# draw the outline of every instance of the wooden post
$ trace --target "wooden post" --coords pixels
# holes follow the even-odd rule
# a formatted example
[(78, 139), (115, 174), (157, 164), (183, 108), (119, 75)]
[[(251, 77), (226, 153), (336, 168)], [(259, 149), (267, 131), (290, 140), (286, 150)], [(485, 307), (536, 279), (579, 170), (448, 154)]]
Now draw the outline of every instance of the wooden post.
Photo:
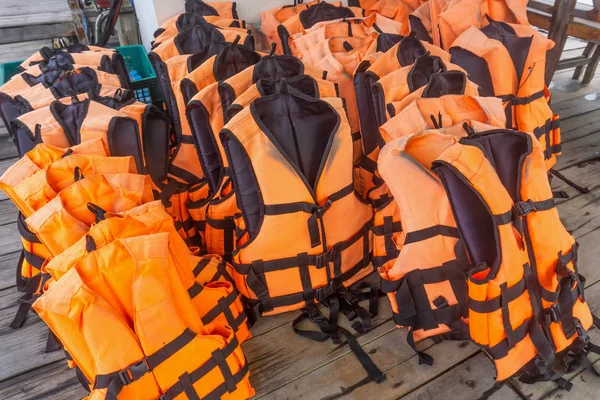
[(126, 46), (131, 45), (140, 44), (138, 33), (138, 27), (137, 18), (135, 13), (123, 13), (120, 14), (116, 24), (115, 28), (118, 34), (119, 41), (121, 46)]
[(87, 40), (84, 27), (83, 20), (83, 10), (79, 6), (78, 0), (67, 0), (71, 11), (73, 20), (74, 32), (75, 36), (77, 36), (79, 43), (87, 44)]
[(554, 10), (550, 24), (548, 38), (555, 42), (555, 47), (547, 54), (545, 77), (546, 84), (549, 85), (551, 81), (557, 66), (565, 44), (566, 43), (568, 26), (572, 19), (573, 12), (575, 8), (577, 0), (556, 0), (554, 4)]

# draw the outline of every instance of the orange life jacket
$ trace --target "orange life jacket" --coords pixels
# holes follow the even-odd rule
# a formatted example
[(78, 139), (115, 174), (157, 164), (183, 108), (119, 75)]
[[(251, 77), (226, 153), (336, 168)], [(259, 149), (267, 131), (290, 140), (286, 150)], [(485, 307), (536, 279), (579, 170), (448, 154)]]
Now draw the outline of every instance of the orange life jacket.
[(22, 238), (23, 248), (21, 258), (17, 266), (17, 289), (25, 294), (20, 298), (21, 304), (11, 325), (14, 328), (20, 327), (25, 320), (32, 297), (41, 291), (47, 277), (40, 273), (44, 260), (50, 256), (50, 252), (27, 226), (24, 220), (49, 202), (62, 190), (84, 175), (90, 177), (100, 173), (137, 173), (132, 157), (110, 157), (106, 147), (100, 138), (69, 149), (61, 149), (43, 144), (37, 146), (8, 169), (0, 178), (0, 187), (20, 210), (17, 225)]
[(204, 177), (194, 146), (191, 130), (185, 113), (187, 103), (197, 92), (210, 84), (230, 77), (259, 61), (261, 56), (249, 47), (238, 45), (237, 40), (232, 43), (214, 42), (204, 48), (202, 52), (190, 57), (186, 56), (180, 56), (169, 59), (160, 70), (164, 75), (161, 83), (173, 121), (174, 137), (171, 166), (171, 174), (174, 178), (187, 183), (196, 183)]
[(211, 217), (207, 219), (206, 229), (210, 231), (210, 237), (205, 239), (211, 251), (229, 259), (234, 247), (234, 229), (233, 216), (238, 213), (235, 196), (231, 188), (231, 181), (229, 177), (227, 160), (218, 135), (225, 124), (224, 118), (227, 110), (232, 103), (261, 78), (273, 78), (277, 76), (285, 78), (305, 74), (317, 79), (326, 77), (326, 72), (303, 63), (293, 56), (279, 56), (271, 55), (262, 59), (256, 64), (249, 67), (225, 81), (213, 83), (201, 91), (189, 102), (187, 110), (189, 120), (202, 167), (213, 195), (211, 199)]
[(500, 99), (495, 98), (464, 95), (446, 95), (439, 98), (419, 98), (383, 125), (380, 129), (382, 140), (386, 143), (396, 138), (418, 133), (424, 130), (451, 126), (466, 120), (476, 121), (497, 127), (505, 127), (505, 116)]
[(23, 114), (23, 110), (39, 108), (48, 105), (53, 101), (71, 95), (68, 93), (82, 93), (93, 91), (107, 96), (112, 94), (122, 83), (119, 76), (85, 67), (74, 71), (49, 71), (36, 78), (26, 73), (21, 74), (9, 81), (0, 88), (0, 115), (8, 130), (12, 135), (11, 121)]
[(468, 275), (469, 323), (472, 340), (487, 351), (495, 360), (498, 381), (518, 374), (529, 380), (552, 378), (551, 371), (555, 353), (572, 355), (581, 354), (584, 358), (590, 340), (586, 332), (592, 324), (592, 317), (584, 296), (583, 278), (577, 272), (577, 244), (561, 223), (547, 178), (542, 145), (530, 134), (504, 129), (496, 129), (467, 137), (448, 149), (433, 163), (434, 169), (444, 184), (461, 237), (465, 244), (471, 264)]
[[(102, 104), (88, 99), (68, 105), (58, 102), (53, 102), (50, 106), (27, 113), (13, 121), (13, 127), (18, 147), (23, 154), (32, 149), (39, 143), (43, 143), (62, 148), (67, 148), (92, 139), (102, 138), (107, 145), (111, 156), (133, 156), (139, 172), (145, 172), (145, 164), (143, 156), (142, 144), (137, 122), (126, 114), (108, 107)], [(152, 157), (158, 157), (157, 161), (161, 161), (161, 155), (148, 150), (149, 161), (152, 161)]]
[(289, 38), (290, 53), (299, 56), (308, 51), (314, 46), (326, 39), (337, 37), (364, 38), (383, 33), (392, 34), (399, 34), (403, 31), (401, 24), (383, 17), (378, 14), (372, 14), (370, 17), (343, 19), (319, 22), (312, 27)]
[(312, 27), (318, 22), (348, 18), (363, 17), (363, 10), (358, 8), (351, 8), (338, 6), (327, 2), (321, 2), (311, 7), (302, 11), (288, 19), (276, 28), (282, 47), (284, 54), (291, 54), (291, 50), (289, 47), (289, 41), (290, 37), (307, 29)]
[(480, 30), (474, 27), (467, 30), (455, 41), (450, 51), (453, 62), (461, 66), (468, 72), (470, 79), (480, 85), (480, 96), (498, 96), (504, 101), (507, 117), (507, 128), (534, 133), (543, 145), (548, 168), (552, 167), (561, 151), (561, 142), (559, 124), (559, 117), (552, 112), (545, 97), (547, 90), (544, 83), (546, 53), (555, 45), (530, 26), (510, 24), (491, 20), (489, 25)]
[(195, 54), (201, 51), (205, 44), (216, 38), (221, 41), (230, 42), (234, 42), (239, 35), (241, 39), (240, 42), (249, 47), (254, 48), (254, 39), (252, 35), (236, 30), (226, 29), (222, 29), (210, 24), (206, 23), (204, 24), (196, 25), (185, 28), (175, 36), (161, 43), (155, 42), (153, 50), (149, 55), (150, 60), (154, 66), (160, 62), (164, 62), (173, 57), (180, 55)]
[[(319, 4), (323, 0), (313, 0), (305, 3), (301, 1), (299, 2), (295, 0), (293, 5), (287, 5), (266, 10), (260, 13), (261, 19), (260, 29), (266, 36), (270, 45), (275, 44), (279, 54), (283, 53), (280, 40), (277, 31), (278, 26), (287, 20), (312, 6)], [(341, 2), (333, 2), (336, 6), (341, 6)]]
[(348, 5), (362, 8), (367, 16), (378, 14), (402, 23), (405, 28), (404, 34), (409, 33), (408, 26), (408, 18), (411, 12), (420, 5), (421, 1), (417, 0), (404, 1), (402, 0), (387, 0), (369, 1), (371, 0), (364, 1), (350, 0)]
[[(124, 90), (122, 87), (124, 83), (117, 75), (110, 74), (87, 67), (76, 70), (63, 72), (55, 81), (49, 84), (39, 83), (29, 88), (20, 91), (14, 97), (14, 101), (6, 102), (16, 108), (11, 120), (29, 110), (36, 110), (49, 105), (54, 101), (72, 97), (73, 96), (91, 92), (104, 97), (112, 97), (122, 94)], [(0, 101), (5, 99), (0, 96)]]
[[(86, 255), (91, 239), (97, 249), (105, 246), (117, 239), (147, 235), (163, 232), (169, 233), (169, 243), (170, 255), (176, 264), (178, 274), (192, 301), (204, 325), (214, 322), (225, 324), (232, 328), (241, 344), (250, 337), (243, 306), (237, 292), (232, 283), (226, 280), (211, 280), (217, 272), (218, 266), (224, 262), (219, 256), (211, 255), (203, 257), (193, 256), (176, 230), (172, 219), (165, 211), (161, 203), (157, 200), (118, 214), (103, 214), (100, 221), (92, 227), (88, 233), (76, 243), (59, 255), (49, 260), (43, 267), (45, 273), (50, 274), (54, 280), (47, 283), (49, 287)], [(196, 273), (196, 269), (201, 270), (204, 274)], [(232, 270), (230, 265), (224, 268)]]
[(374, 97), (379, 99), (375, 102), (379, 107), (375, 110), (377, 123), (380, 126), (417, 98), (424, 97), (439, 97), (445, 94), (459, 94), (478, 95), (478, 89), (476, 85), (467, 79), (463, 69), (454, 64), (444, 61), (439, 57), (427, 54), (420, 57), (411, 65), (396, 70), (381, 78), (370, 87)]
[(47, 47), (42, 47), (40, 50), (29, 57), (19, 65), (18, 69), (22, 72), (31, 67), (42, 62), (50, 59), (58, 54), (65, 53), (73, 53), (73, 54), (85, 52), (98, 52), (113, 57), (117, 50), (94, 46), (87, 45), (76, 43), (65, 47), (56, 49)]
[(149, 176), (127, 173), (108, 175), (99, 174), (89, 178), (81, 179), (69, 186), (26, 219), (28, 227), (48, 249), (53, 256), (58, 255), (76, 242), (87, 233), (94, 222), (99, 211), (106, 212), (121, 212), (154, 200)]
[(87, 254), (45, 292), (34, 304), (34, 308), (61, 341), (69, 355), (88, 381), (92, 398), (118, 399), (174, 399), (181, 395), (202, 397), (211, 396), (218, 398), (226, 394), (233, 399), (245, 399), (255, 394), (249, 382), (247, 364), (232, 330), (225, 325), (217, 324), (203, 325), (177, 273), (175, 263), (170, 257), (168, 232), (115, 240), (101, 248), (95, 248), (92, 238), (88, 240)]
[(200, 0), (186, 0), (185, 5), (185, 11), (188, 13), (198, 14), (202, 16), (218, 16), (222, 18), (226, 18), (239, 19), (236, 8), (236, 2), (219, 1), (217, 2), (207, 2)]
[[(241, 230), (245, 231), (233, 255), (236, 281), (241, 293), (255, 303), (259, 303), (267, 315), (301, 308), (314, 301), (321, 301), (343, 286), (347, 286), (365, 276), (372, 270), (369, 266), (371, 236), (368, 229), (372, 218), (371, 208), (355, 195), (352, 179), (352, 141), (343, 109), (294, 91), (260, 98), (234, 117), (221, 133), (227, 156), (238, 204), (242, 213)], [(313, 138), (304, 137), (303, 142), (311, 146), (297, 148), (289, 136), (293, 132), (310, 133)], [(355, 216), (351, 221), (346, 219), (343, 229), (337, 231), (335, 215), (344, 215), (350, 212)], [(284, 104), (295, 109), (304, 116), (283, 110), (279, 117), (273, 118)], [(269, 190), (274, 183), (283, 179), (286, 183), (286, 190)], [(337, 149), (334, 158), (329, 152), (332, 145)], [(294, 235), (283, 234), (281, 229), (293, 231)], [(268, 158), (262, 152), (265, 148), (270, 149)], [(308, 153), (315, 162), (308, 162)]]
[(88, 67), (119, 76), (124, 84), (123, 88), (130, 88), (130, 80), (123, 57), (117, 52), (109, 54), (92, 51), (84, 51), (80, 53), (73, 53), (59, 52), (52, 57), (39, 63), (27, 68), (25, 72), (35, 75), (52, 70), (64, 70), (66, 71), (84, 67)]
[[(396, 326), (409, 328), (407, 342), (416, 351), (415, 343), (428, 337), (441, 336), (456, 340), (469, 340), (469, 335), (466, 320), (468, 315), (467, 300), (467, 287), (465, 273), (469, 266), (464, 247), (460, 241), (458, 232), (443, 185), (431, 171), (431, 164), (444, 150), (458, 141), (458, 137), (467, 135), (460, 125), (452, 132), (424, 132), (420, 134), (398, 138), (386, 144), (381, 151), (379, 159), (379, 169), (400, 209), (404, 231), (402, 251), (394, 262), (389, 262), (379, 269), (382, 279), (382, 291), (386, 292), (392, 305)], [(421, 361), (431, 364), (432, 357), (418, 351)]]
[(174, 37), (184, 29), (188, 27), (207, 23), (219, 28), (235, 30), (239, 29), (243, 33), (250, 33), (246, 28), (246, 24), (243, 20), (223, 18), (216, 16), (204, 16), (192, 13), (183, 13), (169, 19), (158, 28), (154, 33), (155, 40), (152, 44), (153, 47), (156, 44), (161, 43), (169, 39)]
[[(237, 205), (234, 189), (228, 171), (225, 176), (220, 178), (221, 186), (214, 193), (208, 203), (206, 213), (205, 245), (209, 253), (222, 254), (227, 260), (231, 260), (231, 255), (234, 249), (235, 237), (235, 226), (232, 220), (241, 213)], [(334, 83), (313, 78), (308, 75), (298, 75), (289, 79), (271, 79), (263, 78), (236, 99), (234, 103), (230, 106), (226, 115), (230, 119), (258, 98), (279, 93), (283, 86), (293, 88), (313, 98), (321, 98), (336, 97), (337, 87)]]
[(358, 103), (358, 110), (361, 123), (361, 134), (363, 138), (364, 154), (375, 162), (381, 143), (378, 132), (377, 111), (386, 107), (379, 104), (379, 97), (374, 95), (371, 88), (379, 79), (405, 66), (411, 65), (420, 57), (429, 52), (434, 56), (440, 57), (443, 62), (449, 62), (451, 56), (442, 50), (418, 40), (412, 32), (409, 36), (403, 38), (382, 55), (371, 61), (357, 66), (358, 78), (355, 71), (355, 88), (357, 88), (357, 98), (361, 99)]

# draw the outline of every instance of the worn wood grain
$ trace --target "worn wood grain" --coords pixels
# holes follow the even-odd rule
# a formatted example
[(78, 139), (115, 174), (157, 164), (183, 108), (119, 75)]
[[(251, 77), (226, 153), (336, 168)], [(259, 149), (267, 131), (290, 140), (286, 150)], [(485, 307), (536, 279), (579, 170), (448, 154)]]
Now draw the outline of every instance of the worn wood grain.
[(78, 399), (84, 397), (87, 393), (81, 386), (76, 377), (74, 370), (68, 368), (66, 362), (61, 360), (33, 370), (1, 383), (0, 384), (0, 398), (7, 400), (43, 399), (50, 400)]
[(52, 41), (49, 37), (48, 39), (44, 39), (18, 43), (5, 44), (0, 47), (0, 63), (9, 62), (23, 60), (30, 56), (37, 51), (42, 47), (47, 46), (52, 46)]
[(27, 25), (4, 28), (0, 28), (0, 44), (17, 43), (48, 38), (54, 38), (74, 35), (74, 26), (72, 21), (64, 21), (66, 22), (53, 23), (49, 23), (42, 25)]
[(436, 345), (432, 340), (426, 340), (418, 344), (419, 349), (434, 357), (434, 364), (430, 366), (418, 365), (418, 358), (413, 351), (406, 343), (406, 329), (394, 328), (392, 331), (366, 344), (364, 348), (376, 364), (386, 375), (386, 380), (379, 385), (367, 378), (366, 373), (356, 368), (354, 355), (349, 353), (320, 368), (298, 378), (260, 399), (284, 400), (298, 398), (306, 400), (349, 398), (362, 399), (372, 398), (383, 399), (396, 399), (410, 392), (451, 368), (456, 364), (480, 351), (471, 342), (456, 342), (446, 341)]
[(600, 131), (585, 136), (573, 141), (570, 141), (563, 144), (562, 149), (562, 154), (558, 159), (555, 169), (559, 170), (581, 163), (600, 158)]
[(404, 398), (407, 400), (436, 400), (445, 398), (450, 399), (454, 398), (463, 400), (490, 399), (500, 400), (521, 399), (519, 395), (508, 385), (504, 383), (497, 383), (494, 378), (495, 374), (495, 369), (492, 363), (482, 352), (458, 365), (454, 368), (427, 384), (412, 392)]
[[(11, 253), (0, 256), (0, 291), (5, 289), (12, 288), (15, 290), (16, 280), (15, 276), (16, 274), (16, 269), (20, 256), (20, 250), (19, 252)], [(0, 307), (5, 305), (0, 303)]]
[[(9, 158), (17, 157), (17, 149), (12, 140), (7, 136), (0, 136), (0, 160), (4, 159)], [(1, 126), (0, 130), (5, 129), (0, 121), (0, 126)]]
[(4, 225), (0, 226), (0, 255), (12, 253), (21, 250), (21, 243), (17, 228), (16, 223), (11, 223)]
[(17, 220), (18, 210), (12, 201), (8, 199), (4, 200), (0, 200), (0, 226), (15, 222)]
[[(11, 158), (6, 158), (2, 160), (0, 160), (0, 176), (11, 166), (19, 159), (17, 157), (13, 157)], [(8, 198), (4, 192), (0, 190), (0, 200), (3, 200)]]
[[(253, 372), (251, 382), (255, 388), (258, 396), (268, 393), (297, 377), (310, 372), (350, 352), (348, 345), (335, 345), (330, 341), (318, 343), (295, 334), (290, 325), (286, 325), (270, 331), (245, 344), (243, 348)], [(391, 308), (388, 301), (382, 298), (380, 302), (380, 310), (378, 316), (373, 319), (374, 329), (358, 337), (359, 343), (364, 344), (396, 328), (391, 323), (392, 314)], [(352, 330), (343, 316), (340, 320), (340, 325)], [(363, 370), (357, 360), (353, 360), (357, 372)], [(303, 329), (312, 329), (309, 324)]]
[[(600, 187), (600, 180), (596, 177), (600, 176), (600, 160), (593, 160), (593, 161), (581, 163), (568, 168), (563, 169), (559, 172), (570, 180), (581, 186), (586, 187), (591, 190)], [(581, 193), (556, 177), (552, 177), (552, 189), (556, 191), (565, 190), (570, 197), (567, 201), (582, 194)], [(566, 200), (561, 199), (557, 199), (558, 204)]]

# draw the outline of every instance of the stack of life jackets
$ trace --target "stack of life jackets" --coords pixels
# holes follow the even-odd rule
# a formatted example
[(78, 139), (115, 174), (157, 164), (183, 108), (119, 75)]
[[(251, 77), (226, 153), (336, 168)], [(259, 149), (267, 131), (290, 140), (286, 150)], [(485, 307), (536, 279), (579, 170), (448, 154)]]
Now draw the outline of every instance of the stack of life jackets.
[(254, 51), (254, 39), (247, 28), (244, 21), (238, 19), (235, 10), (235, 3), (227, 2), (206, 3), (201, 1), (186, 1), (186, 12), (167, 21), (156, 32), (152, 51), (149, 56), (157, 74), (169, 117), (171, 138), (169, 154), (169, 168), (167, 178), (160, 186), (161, 199), (182, 230), (188, 244), (204, 249), (205, 245), (204, 241), (206, 220), (206, 207), (211, 193), (197, 150), (186, 115), (186, 106), (193, 96), (207, 86), (217, 81), (226, 79), (260, 60), (260, 55)]
[[(104, 137), (85, 137), (81, 144), (65, 149), (41, 142), (0, 177), (0, 186), (15, 203), (24, 216), (23, 223), (48, 254), (36, 276), (28, 284), (36, 288), (22, 304), (32, 305), (65, 350), (71, 367), (75, 367), (84, 387), (100, 398), (176, 398), (181, 392), (220, 397), (227, 393), (242, 400), (254, 394), (248, 380), (248, 367), (239, 345), (250, 336), (244, 310), (233, 284), (233, 268), (217, 256), (196, 256), (188, 248), (161, 203), (154, 200), (153, 185), (149, 176), (138, 174), (135, 156), (111, 156), (105, 132)], [(93, 325), (100, 321), (109, 322), (120, 336), (87, 335), (97, 329)], [(27, 307), (20, 307), (18, 318), (23, 318)], [(145, 293), (152, 293), (152, 304), (144, 307), (149, 298)], [(116, 149), (129, 150), (125, 145)]]
[[(392, 201), (394, 213), (381, 223), (387, 228), (386, 244), (397, 250), (396, 256), (375, 264), (381, 277), (381, 289), (388, 295), (397, 327), (408, 328), (407, 342), (418, 355), (419, 364), (433, 364), (434, 358), (416, 348), (416, 343), (426, 338), (458, 340), (472, 339), (495, 359), (498, 381), (517, 375), (526, 384), (549, 379), (568, 389), (570, 385), (555, 368), (562, 362), (567, 370), (574, 362), (590, 367), (586, 354), (600, 350), (590, 342), (587, 331), (595, 321), (585, 300), (583, 277), (577, 272), (577, 243), (560, 222), (546, 173), (560, 152), (558, 122), (548, 106), (549, 94), (542, 81), (546, 52), (553, 44), (527, 25), (523, 4), (496, 2), (483, 3), (451, 2), (446, 4), (430, 1), (418, 9), (430, 7), (437, 41), (422, 36), (418, 28), (387, 52), (363, 61), (354, 75), (358, 103), (363, 143), (374, 140), (365, 153), (359, 174), (380, 198)], [(481, 8), (477, 22), (458, 23), (459, 15), (477, 15), (461, 7)], [(396, 220), (402, 229), (392, 235)], [(502, 22), (493, 20), (495, 14)]]
[[(19, 156), (23, 157), (37, 145), (43, 143), (61, 148), (68, 148), (90, 140), (103, 138), (108, 154), (115, 156), (131, 156), (136, 170), (151, 176), (154, 187), (165, 178), (168, 146), (168, 122), (163, 112), (151, 105), (136, 101), (129, 88), (129, 79), (122, 56), (113, 50), (81, 45), (72, 45), (61, 49), (44, 48), (22, 63), (19, 69), (21, 73), (16, 75), (0, 88), (0, 112), (17, 147)], [(17, 288), (24, 292), (21, 308), (11, 326), (18, 327), (22, 325), (31, 297), (40, 291), (40, 284), (44, 278), (40, 273), (43, 263), (52, 253), (29, 228), (24, 219), (30, 215), (21, 213), (18, 220), (19, 231), (22, 237), (23, 251), (17, 266)], [(42, 169), (49, 167), (50, 159), (33, 163)]]

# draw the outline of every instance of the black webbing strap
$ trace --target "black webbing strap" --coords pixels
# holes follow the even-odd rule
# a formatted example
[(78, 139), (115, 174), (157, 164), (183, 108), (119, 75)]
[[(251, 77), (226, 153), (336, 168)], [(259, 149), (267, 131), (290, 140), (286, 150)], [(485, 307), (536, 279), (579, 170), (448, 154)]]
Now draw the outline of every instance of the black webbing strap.
[(274, 309), (267, 286), (265, 275), (265, 263), (261, 260), (257, 260), (253, 262), (251, 267), (247, 274), (246, 282), (261, 302), (263, 311), (270, 311)]
[(201, 319), (203, 324), (207, 325), (212, 322), (221, 314), (223, 314), (227, 321), (229, 326), (236, 332), (239, 327), (246, 319), (246, 315), (244, 311), (241, 312), (236, 319), (231, 310), (231, 306), (233, 306), (238, 297), (237, 291), (234, 291), (226, 297), (222, 297), (217, 301), (217, 305), (205, 314)]
[(549, 210), (555, 207), (554, 197), (546, 200), (540, 201), (535, 201), (531, 200), (516, 202), (513, 207), (517, 214), (522, 217), (528, 215), (530, 212), (545, 211)]
[(303, 202), (269, 205), (264, 205), (263, 208), (264, 215), (277, 215), (301, 212), (311, 214), (308, 220), (308, 227), (311, 243), (311, 247), (315, 247), (321, 245), (321, 233), (319, 227), (318, 220), (322, 218), (323, 214), (330, 208), (333, 202), (337, 201), (354, 192), (354, 186), (351, 184), (330, 195), (326, 202), (322, 205), (318, 205), (313, 203)]
[(124, 387), (138, 380), (187, 345), (196, 337), (196, 333), (187, 328), (183, 333), (153, 354), (119, 371), (104, 375), (97, 375), (94, 384), (94, 389), (107, 389), (106, 399), (116, 400), (119, 394)]
[(77, 165), (74, 169), (74, 182), (76, 182), (80, 180), (85, 179), (85, 177), (80, 167), (78, 166)]
[(524, 97), (518, 97), (513, 94), (506, 95), (502, 96), (495, 96), (501, 99), (503, 103), (508, 103), (505, 106), (506, 119), (507, 123), (507, 127), (515, 129), (519, 127), (513, 126), (512, 121), (513, 121), (512, 116), (513, 112), (512, 108), (518, 106), (525, 105), (543, 97), (545, 92), (542, 90), (537, 92), (530, 96)]
[(361, 135), (359, 131), (355, 132), (354, 131), (351, 135), (353, 142), (356, 142), (361, 140)]
[(442, 225), (436, 225), (431, 227), (407, 233), (405, 238), (404, 245), (425, 240), (439, 235), (449, 237), (459, 238), (459, 230), (455, 227), (448, 226)]
[[(569, 340), (578, 330), (577, 324), (579, 321), (573, 315), (573, 309), (577, 300), (581, 297), (581, 301), (585, 302), (584, 285), (577, 269), (578, 247), (578, 243), (574, 242), (570, 252), (566, 254), (559, 252), (555, 270), (559, 281), (558, 294), (557, 302), (550, 310), (550, 317), (553, 322), (560, 322), (564, 334)], [(573, 262), (573, 270), (568, 268), (568, 264)]]
[(227, 217), (223, 219), (213, 219), (207, 216), (206, 219), (206, 224), (215, 229), (223, 230), (224, 246), (224, 256), (226, 260), (231, 261), (231, 255), (234, 249), (234, 234), (236, 226), (233, 217)]
[(162, 188), (159, 196), (162, 203), (167, 209), (172, 206), (170, 199), (172, 198), (174, 194), (181, 190), (184, 185), (181, 184), (174, 179), (169, 179), (166, 185)]
[(309, 257), (307, 253), (302, 253), (297, 256), (299, 273), (303, 291), (303, 296), (307, 304), (313, 301), (313, 287), (310, 275), (309, 266)]
[(188, 294), (192, 300), (200, 294), (204, 289), (204, 285), (201, 284), (197, 282), (194, 282), (194, 284), (188, 288)]
[(573, 188), (583, 194), (586, 194), (590, 192), (589, 188), (580, 186), (575, 183), (567, 178), (562, 174), (556, 170), (555, 169), (551, 169), (550, 168), (549, 173), (554, 176), (566, 183)]
[(397, 325), (408, 327), (408, 332), (406, 340), (409, 345), (418, 356), (420, 366), (424, 364), (433, 365), (433, 358), (426, 353), (418, 350), (414, 341), (414, 331), (418, 316), (417, 308), (413, 300), (408, 280), (404, 279), (403, 280), (396, 293), (396, 300), (398, 307), (398, 314), (394, 313), (394, 320)]
[(98, 223), (106, 219), (105, 214), (108, 212), (103, 209), (95, 204), (88, 202), (86, 206), (87, 206), (88, 210), (94, 214), (95, 218), (95, 222)]
[(41, 270), (42, 266), (45, 261), (45, 259), (35, 254), (30, 252), (27, 250), (23, 249), (23, 256), (25, 261), (36, 269)]
[(514, 285), (506, 288), (502, 291), (500, 296), (492, 299), (481, 301), (469, 299), (469, 309), (478, 313), (491, 313), (500, 309), (501, 309), (504, 302), (512, 302), (519, 298), (527, 289), (527, 288), (524, 276), (521, 280)]
[(45, 353), (48, 353), (56, 351), (62, 349), (62, 345), (60, 341), (56, 335), (49, 329), (48, 330), (48, 331), (45, 349)]
[[(342, 344), (341, 336), (344, 336), (351, 350), (368, 374), (369, 377), (377, 383), (383, 382), (386, 378), (383, 373), (375, 364), (358, 342), (356, 338), (352, 333), (338, 325), (338, 321), (340, 308), (340, 301), (338, 295), (334, 295), (329, 298), (323, 304), (329, 308), (330, 312), (329, 319), (324, 316), (315, 304), (310, 305), (301, 310), (301, 315), (296, 318), (292, 324), (295, 333), (311, 340), (319, 342), (324, 342), (330, 338), (334, 344)], [(298, 324), (307, 319), (317, 325), (321, 331), (299, 329)]]
[(19, 213), (17, 223), (18, 230), (21, 236), (24, 240), (28, 242), (37, 244), (41, 244), (41, 242), (37, 236), (32, 232), (29, 229), (26, 224), (25, 219), (25, 218), (22, 213)]
[(235, 350), (240, 345), (235, 337), (225, 348), (217, 350), (211, 354), (211, 358), (206, 361), (202, 366), (191, 372), (183, 379), (179, 379), (179, 381), (168, 389), (158, 400), (172, 400), (185, 393), (188, 399), (192, 399), (195, 397), (189, 397), (191, 393), (198, 395), (193, 388), (193, 384), (212, 372), (216, 368), (218, 367), (223, 377), (224, 382), (216, 387), (208, 394), (200, 398), (203, 400), (216, 400), (220, 399), (227, 393), (232, 393), (237, 389), (237, 384), (243, 380), (247, 375), (249, 371), (248, 365), (246, 361), (241, 369), (234, 374), (232, 374), (226, 360)]
[(26, 285), (20, 290), (25, 294), (16, 301), (19, 305), (14, 317), (9, 326), (13, 329), (17, 329), (22, 327), (33, 304), (41, 294), (42, 289), (45, 284), (51, 277), (48, 273), (40, 273), (29, 279)]

